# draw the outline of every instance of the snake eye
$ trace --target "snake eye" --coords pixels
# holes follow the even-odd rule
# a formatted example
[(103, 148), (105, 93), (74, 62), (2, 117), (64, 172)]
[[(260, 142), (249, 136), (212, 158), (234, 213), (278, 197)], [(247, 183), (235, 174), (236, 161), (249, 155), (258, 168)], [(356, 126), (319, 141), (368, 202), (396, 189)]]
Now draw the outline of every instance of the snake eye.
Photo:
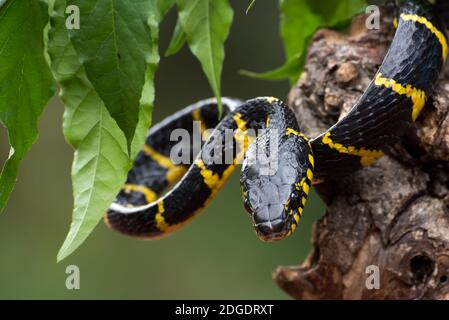
[(295, 210), (299, 208), (301, 204), (303, 193), (297, 190), (294, 190), (290, 196), (289, 202), (289, 206), (291, 210)]

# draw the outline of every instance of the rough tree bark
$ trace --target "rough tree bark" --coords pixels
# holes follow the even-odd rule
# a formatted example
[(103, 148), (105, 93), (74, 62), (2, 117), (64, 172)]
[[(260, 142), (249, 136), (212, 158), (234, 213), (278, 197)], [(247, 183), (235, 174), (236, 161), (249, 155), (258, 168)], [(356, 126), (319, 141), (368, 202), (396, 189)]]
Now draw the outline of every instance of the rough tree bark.
[[(273, 277), (278, 285), (295, 299), (449, 299), (449, 67), (447, 66), (434, 97), (429, 101), (419, 119), (398, 146), (394, 146), (388, 154), (373, 165), (342, 179), (317, 185), (317, 190), (327, 205), (327, 213), (314, 225), (313, 249), (306, 261), (300, 266), (278, 268)], [(359, 16), (353, 19), (349, 34), (343, 34), (328, 30), (321, 30), (316, 33), (309, 48), (305, 71), (298, 83), (290, 92), (289, 103), (296, 113), (302, 130), (311, 137), (322, 132), (348, 112), (373, 77), (387, 50), (393, 34), (392, 13), (385, 9), (382, 12), (381, 30), (365, 30), (365, 16)], [(365, 283), (368, 276), (365, 268), (370, 265), (378, 265), (380, 273), (380, 290), (368, 290)]]

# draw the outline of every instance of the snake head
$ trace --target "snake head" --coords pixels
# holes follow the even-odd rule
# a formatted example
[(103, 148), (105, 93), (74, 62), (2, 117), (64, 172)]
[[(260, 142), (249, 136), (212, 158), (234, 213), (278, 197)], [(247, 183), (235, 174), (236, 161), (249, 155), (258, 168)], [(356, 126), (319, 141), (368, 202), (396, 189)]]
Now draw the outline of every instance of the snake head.
[(271, 172), (264, 172), (264, 166), (254, 156), (259, 148), (264, 148), (266, 138), (258, 137), (246, 154), (242, 169), (241, 180), (245, 208), (251, 216), (257, 234), (262, 241), (274, 241), (282, 239), (293, 233), (297, 226), (306, 201), (312, 178), (312, 167), (309, 156), (311, 152), (310, 147), (305, 137), (294, 135), (280, 135), (278, 150), (270, 167), (276, 169)]

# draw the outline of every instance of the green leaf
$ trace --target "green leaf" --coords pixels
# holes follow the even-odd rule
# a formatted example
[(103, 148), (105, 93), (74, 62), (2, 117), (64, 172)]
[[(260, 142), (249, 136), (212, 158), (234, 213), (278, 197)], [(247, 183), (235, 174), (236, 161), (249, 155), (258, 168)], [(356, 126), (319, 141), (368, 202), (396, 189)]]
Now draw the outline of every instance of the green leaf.
[(155, 95), (154, 78), (155, 73), (160, 60), (158, 42), (159, 44), (159, 25), (160, 23), (168, 12), (175, 4), (175, 0), (158, 0), (154, 1), (150, 1), (149, 17), (147, 22), (150, 28), (151, 34), (151, 45), (152, 49), (147, 70), (145, 76), (145, 83), (143, 87), (142, 94), (140, 102), (141, 106), (141, 110), (139, 112), (139, 120), (135, 134), (131, 146), (131, 162), (133, 162), (135, 157), (145, 142), (148, 129), (151, 123), (151, 117)]
[(48, 32), (47, 50), (52, 71), (61, 87), (60, 96), (65, 105), (64, 122), (64, 134), (67, 140), (75, 149), (75, 154), (72, 169), (72, 180), (74, 199), (73, 219), (68, 236), (58, 254), (58, 261), (62, 260), (76, 249), (87, 237), (92, 231), (107, 208), (114, 198), (126, 177), (129, 166), (129, 160), (125, 136), (116, 123), (109, 114), (101, 99), (88, 79), (85, 70), (79, 63), (77, 53), (70, 42), (65, 24), (65, 1), (56, 0), (49, 0), (49, 7), (51, 18), (49, 23)]
[(177, 0), (156, 0), (156, 8), (157, 10), (153, 12), (155, 16), (155, 21), (160, 22), (163, 18), (174, 5), (176, 1)]
[[(289, 78), (292, 83), (296, 82), (303, 69), (306, 51), (309, 41), (315, 32), (320, 27), (342, 27), (342, 23), (347, 23), (352, 16), (363, 11), (367, 4), (365, 0), (324, 0), (320, 1), (312, 0), (280, 0), (281, 20), (281, 36), (283, 40), (286, 56), (286, 63), (278, 69), (260, 74), (250, 73), (253, 77), (270, 80), (274, 79), (279, 80)], [(297, 57), (303, 57), (299, 62)]]
[(279, 68), (266, 72), (258, 73), (246, 70), (242, 70), (238, 73), (245, 76), (257, 79), (269, 80), (274, 81), (284, 80), (290, 77), (290, 75), (300, 69), (304, 62), (304, 55), (300, 55), (302, 56), (297, 56), (292, 59)]
[(55, 89), (54, 82), (45, 60), (43, 52), (43, 29), (48, 18), (45, 3), (41, 1), (29, 0), (8, 0), (0, 9), (0, 122), (6, 127), (11, 147), (9, 156), (5, 163), (0, 176), (0, 211), (4, 208), (16, 181), (19, 164), (38, 137), (37, 122), (48, 100), (53, 96)]
[(281, 0), (281, 35), (284, 42), (284, 46), (286, 54), (288, 60), (298, 53), (303, 52), (306, 46), (306, 39), (315, 32), (317, 28), (321, 25), (322, 21), (319, 15), (314, 14), (306, 0)]
[(175, 28), (169, 45), (165, 53), (166, 57), (174, 55), (180, 51), (184, 45), (186, 41), (186, 35), (183, 29), (179, 19), (178, 18)]
[[(320, 27), (331, 27), (343, 21), (347, 21), (352, 16), (362, 11), (366, 6), (366, 0), (341, 0), (337, 1), (333, 0), (313, 1), (315, 0), (281, 0), (281, 35), (283, 39), (287, 58), (287, 62), (299, 55), (305, 56), (307, 47), (310, 39), (315, 32)], [(302, 71), (303, 65), (302, 63), (296, 70), (292, 69), (289, 76), (290, 80), (295, 82)]]
[(367, 0), (345, 0), (341, 1), (330, 0), (326, 0), (319, 2), (311, 0), (306, 0), (312, 12), (321, 17), (322, 21), (324, 22), (325, 26), (333, 26), (338, 24), (343, 21), (347, 20), (351, 18), (356, 14), (360, 13), (366, 9), (367, 4)]
[(155, 73), (160, 60), (158, 43), (159, 41), (159, 24), (170, 9), (174, 4), (176, 0), (156, 0), (156, 2), (150, 1), (149, 17), (147, 22), (150, 28), (151, 34), (151, 40), (150, 44), (152, 48), (148, 66), (145, 75), (145, 81), (140, 102), (141, 106), (141, 109), (139, 113), (139, 120), (135, 134), (131, 146), (131, 160), (132, 162), (144, 143), (146, 139), (148, 129), (151, 123), (151, 117), (155, 95), (154, 78)]
[(68, 0), (66, 4), (79, 6), (80, 12), (81, 29), (70, 30), (70, 38), (79, 56), (80, 61), (84, 67), (89, 80), (114, 119), (125, 134), (129, 146), (131, 145), (138, 122), (141, 106), (140, 101), (145, 80), (145, 73), (153, 58), (152, 35), (148, 21), (154, 9), (154, 1), (142, 0), (125, 1), (121, 0)]
[(179, 13), (179, 18), (183, 29), (186, 34), (190, 49), (200, 62), (204, 72), (208, 79), (213, 92), (219, 103), (219, 107), (221, 111), (221, 79), (222, 67), (224, 59), (224, 43), (228, 36), (233, 18), (233, 11), (228, 0), (193, 0), (189, 1), (183, 0), (177, 0), (177, 5)]
[[(75, 154), (72, 169), (72, 180), (74, 199), (74, 205), (72, 221), (69, 232), (58, 254), (58, 261), (64, 259), (80, 246), (93, 230), (125, 181), (127, 174), (132, 162), (128, 155), (126, 137), (116, 122), (110, 115), (101, 98), (88, 78), (84, 67), (80, 64), (77, 53), (69, 39), (69, 34), (65, 27), (65, 19), (64, 12), (67, 3), (63, 0), (49, 0), (49, 10), (51, 17), (47, 30), (47, 50), (49, 63), (54, 75), (61, 87), (60, 95), (65, 105), (64, 124), (64, 134), (67, 140), (75, 149)], [(167, 11), (153, 5), (150, 10), (148, 22), (152, 35), (151, 40), (152, 52), (140, 103), (144, 107), (140, 109), (139, 120), (132, 144), (132, 153), (136, 153), (141, 147), (150, 123), (151, 110), (154, 96), (153, 76), (159, 59), (157, 45), (158, 25), (163, 15)]]

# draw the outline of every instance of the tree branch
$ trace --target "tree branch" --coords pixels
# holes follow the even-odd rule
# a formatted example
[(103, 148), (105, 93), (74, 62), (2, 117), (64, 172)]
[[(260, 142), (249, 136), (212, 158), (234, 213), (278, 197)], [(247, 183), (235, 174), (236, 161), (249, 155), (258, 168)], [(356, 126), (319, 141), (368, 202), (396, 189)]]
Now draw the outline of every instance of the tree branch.
[[(388, 154), (373, 165), (342, 179), (317, 185), (317, 190), (327, 205), (327, 213), (315, 224), (312, 251), (303, 265), (294, 267), (279, 267), (273, 276), (278, 285), (295, 299), (449, 299), (449, 68), (447, 68), (435, 94), (428, 103), (418, 121), (403, 139), (401, 145), (394, 146)], [(349, 35), (323, 29), (316, 33), (309, 48), (305, 71), (298, 83), (290, 92), (289, 103), (296, 112), (302, 130), (310, 136), (315, 136), (325, 130), (348, 112), (367, 86), (382, 61), (393, 35), (392, 13), (383, 8), (381, 30), (365, 30), (365, 16), (354, 17)], [(366, 285), (367, 274), (365, 269), (370, 265), (378, 266), (380, 273), (380, 289), (369, 290)]]

